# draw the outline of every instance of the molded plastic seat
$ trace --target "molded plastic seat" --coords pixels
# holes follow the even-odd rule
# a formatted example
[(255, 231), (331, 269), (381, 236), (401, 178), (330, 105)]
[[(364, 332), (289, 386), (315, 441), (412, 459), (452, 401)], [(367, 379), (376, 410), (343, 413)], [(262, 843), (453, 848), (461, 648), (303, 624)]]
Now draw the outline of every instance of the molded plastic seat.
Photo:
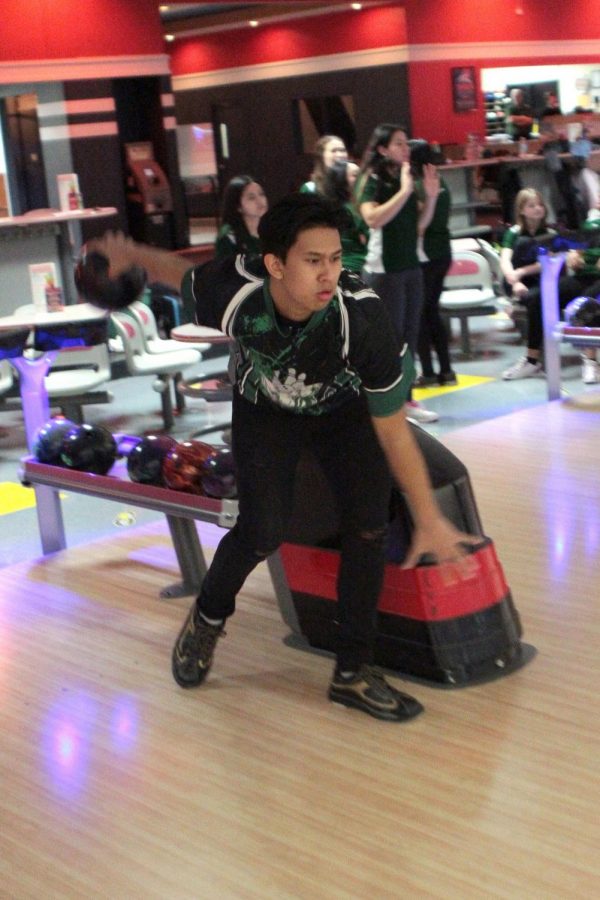
[(471, 355), (470, 337), (467, 320), (470, 316), (493, 315), (498, 311), (497, 300), (492, 281), (492, 276), (489, 264), (481, 253), (465, 250), (454, 254), (452, 264), (444, 282), (444, 288), (440, 300), (440, 310), (445, 319), (458, 318), (460, 322), (462, 351), (467, 356)]
[[(32, 329), (26, 354), (43, 352), (60, 348), (45, 379), (45, 385), (50, 401), (61, 408), (66, 417), (78, 423), (83, 422), (82, 406), (89, 404), (112, 402), (113, 395), (105, 390), (100, 390), (112, 377), (107, 342), (107, 318), (88, 322), (59, 322), (55, 325), (47, 322), (42, 326)], [(28, 314), (34, 311), (34, 304), (25, 304), (14, 311), (19, 314)]]
[(162, 412), (165, 428), (171, 428), (173, 424), (173, 403), (171, 395), (171, 385), (173, 385), (175, 400), (179, 411), (185, 407), (185, 400), (183, 394), (174, 389), (181, 378), (182, 371), (200, 361), (201, 355), (198, 350), (178, 345), (174, 350), (163, 353), (149, 353), (146, 349), (142, 328), (137, 318), (124, 311), (112, 313), (111, 318), (118, 336), (122, 339), (126, 365), (130, 375), (156, 375), (156, 380), (152, 386), (161, 394)]
[(82, 405), (87, 404), (111, 402), (114, 396), (108, 391), (99, 391), (112, 377), (107, 344), (100, 344), (90, 347), (75, 347), (60, 352), (44, 381), (51, 403), (58, 401), (65, 416), (76, 422), (83, 422)]
[[(141, 326), (146, 350), (152, 354), (161, 354), (184, 349), (181, 342), (170, 339), (160, 337), (155, 317), (150, 307), (139, 300), (129, 305), (128, 310)], [(205, 343), (186, 343), (186, 349), (195, 349), (201, 354), (210, 348), (210, 344)]]

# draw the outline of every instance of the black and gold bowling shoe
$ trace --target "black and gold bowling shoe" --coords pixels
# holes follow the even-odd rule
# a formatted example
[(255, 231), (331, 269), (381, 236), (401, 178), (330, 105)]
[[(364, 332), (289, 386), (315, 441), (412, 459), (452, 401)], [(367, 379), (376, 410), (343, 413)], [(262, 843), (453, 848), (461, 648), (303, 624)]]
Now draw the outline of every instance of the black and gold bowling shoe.
[(175, 681), (182, 687), (187, 688), (199, 686), (206, 678), (212, 665), (214, 652), (217, 641), (225, 632), (223, 624), (217, 625), (210, 625), (203, 620), (198, 611), (195, 602), (186, 619), (174, 646), (172, 657), (172, 670)]
[(406, 721), (415, 717), (423, 711), (423, 706), (413, 697), (397, 690), (388, 683), (379, 669), (373, 666), (363, 665), (357, 673), (346, 677), (335, 671), (328, 692), (329, 699), (336, 703), (361, 710), (377, 718), (389, 721)]

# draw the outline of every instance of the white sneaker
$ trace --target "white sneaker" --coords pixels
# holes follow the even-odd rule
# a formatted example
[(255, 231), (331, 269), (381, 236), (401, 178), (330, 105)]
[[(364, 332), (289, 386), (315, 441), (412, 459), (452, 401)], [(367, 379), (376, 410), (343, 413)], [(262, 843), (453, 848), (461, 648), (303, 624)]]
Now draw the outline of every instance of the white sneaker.
[(600, 383), (600, 366), (596, 360), (582, 356), (582, 379), (584, 384), (593, 384)]
[(526, 357), (522, 357), (512, 366), (505, 370), (502, 374), (502, 378), (505, 380), (514, 380), (532, 377), (536, 375), (542, 371), (542, 367), (541, 363), (532, 363), (528, 361)]
[(495, 315), (493, 320), (497, 331), (511, 331), (515, 329), (515, 323), (507, 312), (500, 312)]
[(439, 417), (438, 413), (423, 406), (416, 401), (408, 401), (405, 405), (405, 410), (407, 417), (419, 424), (426, 424), (438, 421)]

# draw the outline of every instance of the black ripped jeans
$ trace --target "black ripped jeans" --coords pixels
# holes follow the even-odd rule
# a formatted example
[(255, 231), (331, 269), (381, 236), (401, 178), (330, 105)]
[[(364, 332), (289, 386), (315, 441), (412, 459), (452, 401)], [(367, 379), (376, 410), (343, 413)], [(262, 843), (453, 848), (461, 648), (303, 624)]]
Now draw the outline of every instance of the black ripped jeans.
[(210, 619), (226, 618), (234, 613), (236, 596), (250, 572), (282, 543), (292, 511), (294, 478), (302, 449), (309, 444), (320, 463), (335, 496), (340, 520), (340, 568), (337, 585), (339, 630), (338, 665), (344, 670), (353, 670), (372, 660), (377, 604), (382, 582), (385, 559), (385, 539), (389, 515), (391, 477), (385, 457), (375, 435), (365, 399), (361, 396), (332, 413), (315, 416), (293, 414), (271, 407), (257, 407), (234, 392), (232, 430), (233, 450), (237, 466), (239, 515), (236, 525), (221, 540), (202, 586), (198, 601), (199, 609)]

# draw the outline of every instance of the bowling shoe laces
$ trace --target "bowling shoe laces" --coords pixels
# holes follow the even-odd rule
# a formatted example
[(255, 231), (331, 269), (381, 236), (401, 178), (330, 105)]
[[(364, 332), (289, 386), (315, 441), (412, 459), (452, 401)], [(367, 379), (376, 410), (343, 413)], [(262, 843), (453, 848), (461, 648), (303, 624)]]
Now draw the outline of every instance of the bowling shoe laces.
[(186, 688), (198, 686), (205, 680), (211, 668), (216, 644), (218, 639), (225, 633), (223, 625), (211, 625), (204, 622), (198, 612), (195, 603), (187, 617), (175, 643), (172, 655), (172, 671), (176, 682), (182, 687)]
[(346, 678), (336, 670), (331, 681), (328, 694), (331, 701), (363, 711), (374, 717), (389, 721), (406, 721), (415, 717), (423, 711), (423, 706), (414, 698), (397, 690), (388, 683), (379, 669), (373, 666), (363, 665), (357, 673)]

